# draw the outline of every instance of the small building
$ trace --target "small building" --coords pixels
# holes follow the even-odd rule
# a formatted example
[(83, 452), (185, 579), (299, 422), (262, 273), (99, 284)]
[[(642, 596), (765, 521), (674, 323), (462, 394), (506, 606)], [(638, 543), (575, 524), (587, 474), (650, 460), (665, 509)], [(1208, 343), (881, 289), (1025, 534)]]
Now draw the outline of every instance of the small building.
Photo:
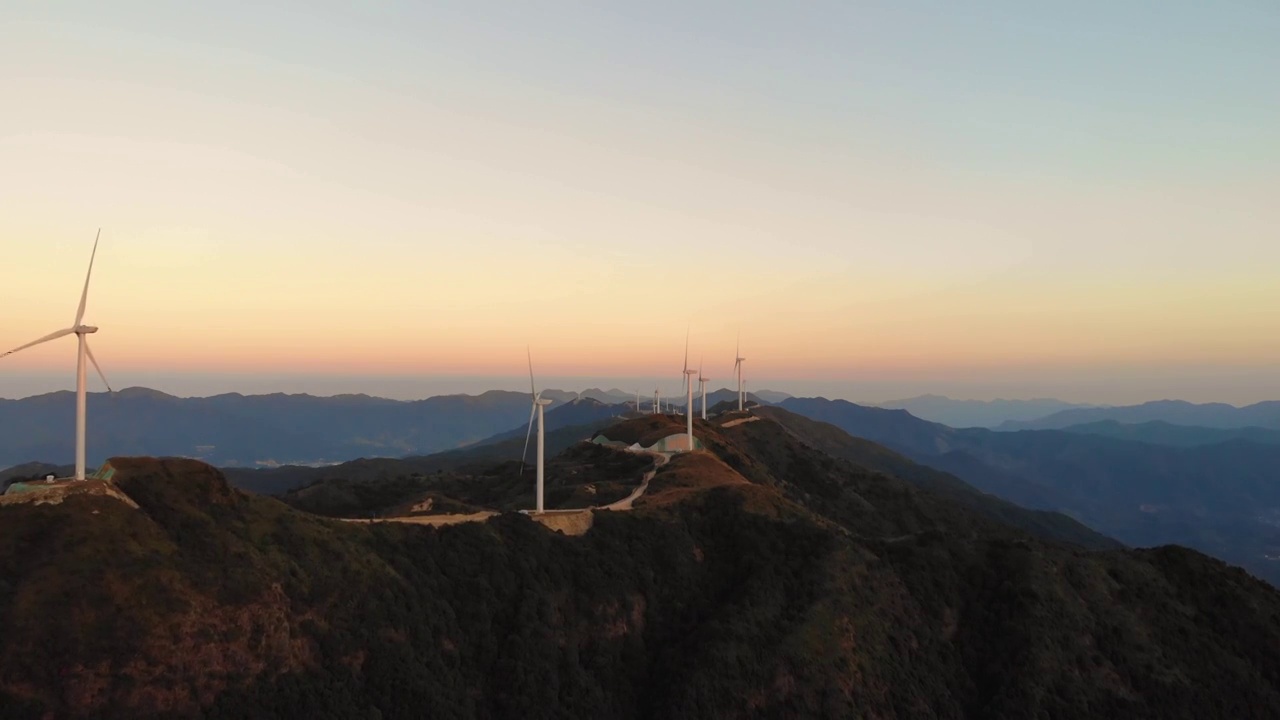
[[(16, 495), (43, 491), (77, 482), (70, 478), (58, 479), (54, 473), (46, 473), (41, 479), (12, 482), (2, 495)], [(87, 475), (86, 480), (95, 480), (110, 481), (115, 473), (115, 468), (111, 466), (110, 462), (105, 462), (98, 470), (91, 475)]]
[[(642, 446), (638, 443), (628, 444), (624, 442), (611, 440), (602, 433), (595, 436), (592, 441), (593, 443), (633, 451), (645, 451), (669, 454), (681, 452), (686, 452), (690, 450), (690, 436), (684, 432), (678, 432), (661, 438), (649, 446)], [(694, 437), (692, 441), (693, 449), (700, 449), (704, 447), (701, 441)]]

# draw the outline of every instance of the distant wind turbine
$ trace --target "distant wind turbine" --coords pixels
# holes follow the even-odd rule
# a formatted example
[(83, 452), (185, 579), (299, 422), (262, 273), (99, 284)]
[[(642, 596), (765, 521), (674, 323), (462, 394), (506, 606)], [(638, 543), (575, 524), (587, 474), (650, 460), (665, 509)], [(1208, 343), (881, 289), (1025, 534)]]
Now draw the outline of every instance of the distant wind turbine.
[(660, 399), (660, 390), (657, 388), (655, 388), (654, 402), (653, 409), (653, 414), (660, 414), (661, 410)]
[(86, 336), (98, 332), (99, 328), (81, 324), (85, 314), (90, 280), (100, 233), (100, 228), (96, 236), (84, 287), (76, 315), (72, 327), (55, 332), (5, 353), (1, 357), (5, 357), (25, 349), (69, 335), (76, 334), (78, 341), (76, 403), (76, 461), (75, 480), (84, 480), (86, 476), (86, 430), (87, 396), (86, 391), (87, 371), (86, 360), (93, 365), (110, 393), (111, 389), (88, 344)]
[(544, 461), (545, 445), (544, 408), (553, 402), (548, 399), (543, 399), (540, 392), (536, 390), (531, 359), (531, 352), (527, 348), (531, 388), (532, 408), (526, 438), (526, 444), (522, 453), (521, 472), (522, 478), (524, 464), (535, 416), (536, 415), (538, 428), (537, 447), (536, 498), (536, 512), (544, 513)]
[(688, 367), (688, 333), (686, 339), (686, 343), (684, 365), (684, 371), (687, 400), (685, 411), (687, 423), (687, 430), (688, 448), (690, 452), (694, 449), (693, 430), (693, 416), (694, 412), (693, 399), (693, 378), (699, 371), (693, 370)]
[(740, 336), (735, 351), (735, 363), (734, 370), (737, 376), (738, 386), (738, 410), (741, 411), (744, 409), (744, 387), (742, 375), (742, 365), (746, 358), (741, 356), (740, 345)]

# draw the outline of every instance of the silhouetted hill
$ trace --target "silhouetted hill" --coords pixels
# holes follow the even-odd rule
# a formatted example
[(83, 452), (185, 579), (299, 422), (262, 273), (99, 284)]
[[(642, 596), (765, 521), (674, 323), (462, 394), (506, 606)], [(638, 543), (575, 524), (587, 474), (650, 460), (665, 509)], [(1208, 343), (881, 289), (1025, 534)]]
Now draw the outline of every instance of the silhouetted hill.
[(978, 490), (955, 476), (915, 462), (876, 443), (852, 436), (834, 425), (815, 421), (778, 407), (763, 407), (754, 411), (755, 415), (773, 420), (807, 445), (832, 456), (848, 460), (859, 466), (899, 478), (984, 516), (1046, 539), (1068, 542), (1095, 549), (1121, 548), (1120, 543), (1102, 535), (1071, 518), (1056, 512), (1029, 510)]
[[(76, 496), (59, 505), (0, 506), (0, 704), (7, 717), (380, 717), (742, 718), (751, 717), (1006, 718), (1051, 717), (1204, 719), (1266, 717), (1280, 704), (1280, 593), (1236, 569), (1184, 549), (1094, 551), (1040, 540), (905, 481), (818, 451), (770, 418), (728, 426), (697, 421), (711, 451), (679, 455), (660, 468), (633, 512), (597, 512), (593, 528), (580, 537), (561, 536), (517, 513), (439, 529), (398, 523), (354, 524), (324, 519), (233, 489), (215, 469), (190, 460), (119, 459), (116, 481), (139, 509), (106, 497)], [(626, 453), (580, 445), (558, 467), (605, 475)], [(636, 418), (609, 434), (641, 433), (658, 418)], [(498, 492), (505, 479), (471, 481)]]
[(1215, 444), (1239, 440), (1262, 444), (1280, 445), (1280, 430), (1252, 427), (1223, 429), (1185, 426), (1158, 421), (1135, 424), (1127, 424), (1112, 420), (1106, 420), (1063, 428), (1067, 432), (1104, 436), (1153, 444), (1186, 447)]
[[(707, 393), (707, 400), (708, 409), (725, 402), (731, 403), (736, 407), (738, 395), (736, 389), (721, 389)], [(771, 401), (766, 400), (761, 394), (749, 391), (744, 395), (747, 401), (762, 405), (771, 404)], [(701, 399), (695, 394), (695, 407), (699, 412), (701, 408)], [(683, 406), (683, 398), (678, 403)], [(785, 395), (776, 392), (775, 396)]]
[(1004, 423), (997, 429), (1004, 430), (1043, 429), (1062, 429), (1072, 426), (1110, 420), (1127, 424), (1162, 422), (1178, 425), (1212, 428), (1239, 428), (1256, 427), (1280, 429), (1280, 401), (1266, 401), (1240, 408), (1222, 403), (1196, 404), (1183, 401), (1165, 400), (1131, 406), (1100, 408), (1086, 408), (1061, 411), (1036, 420)]
[(4, 470), (0, 470), (0, 495), (15, 481), (41, 478), (51, 473), (60, 478), (71, 477), (74, 473), (74, 466), (57, 466), (44, 463), (34, 462), (14, 466)]
[(634, 404), (636, 392), (629, 392), (615, 388), (605, 390), (598, 388), (589, 388), (582, 391), (580, 395), (583, 398), (588, 398), (593, 399), (605, 404), (612, 404), (629, 403)]
[(1280, 485), (1274, 481), (1276, 467), (1280, 467), (1280, 447), (1238, 440), (1196, 447), (1172, 447), (1062, 431), (999, 432), (976, 428), (959, 430), (915, 418), (905, 412), (863, 407), (843, 401), (796, 399), (783, 402), (782, 408), (836, 425), (856, 436), (882, 443), (920, 463), (951, 473), (979, 489), (1027, 508), (1061, 511), (1104, 534), (1136, 547), (1175, 543), (1192, 547), (1242, 566), (1276, 584), (1280, 582), (1280, 549)]
[[(614, 419), (635, 412), (626, 404), (606, 404), (594, 399), (584, 396), (544, 412), (544, 427), (549, 431), (566, 427), (589, 425), (596, 425), (601, 421)], [(526, 422), (518, 426), (479, 441), (473, 445), (489, 445), (506, 440), (518, 438), (523, 442), (530, 431), (530, 425), (526, 416)], [(536, 434), (536, 418), (532, 425), (532, 432)]]
[(869, 405), (891, 409), (903, 409), (920, 418), (958, 428), (971, 427), (987, 427), (994, 428), (1006, 422), (1035, 420), (1060, 411), (1091, 406), (1069, 403), (1054, 399), (1008, 400), (1000, 399), (990, 401), (958, 400), (936, 395), (925, 395), (917, 397), (880, 403), (873, 403)]
[(933, 454), (945, 452), (955, 431), (947, 426), (921, 420), (906, 411), (863, 406), (842, 400), (828, 400), (824, 398), (792, 398), (780, 404), (782, 408), (797, 414), (834, 425), (854, 436), (868, 439), (908, 454)]
[[(197, 457), (221, 466), (337, 462), (362, 457), (399, 457), (425, 454), (465, 446), (527, 422), (529, 395), (495, 390), (475, 396), (453, 395), (406, 402), (356, 395), (325, 397), (280, 394), (249, 396), (230, 394), (204, 398), (179, 398), (143, 388), (131, 388), (113, 394), (89, 393), (89, 463), (98, 465), (106, 454)], [(34, 460), (59, 463), (73, 459), (74, 393), (61, 392), (18, 400), (0, 400), (0, 467)]]

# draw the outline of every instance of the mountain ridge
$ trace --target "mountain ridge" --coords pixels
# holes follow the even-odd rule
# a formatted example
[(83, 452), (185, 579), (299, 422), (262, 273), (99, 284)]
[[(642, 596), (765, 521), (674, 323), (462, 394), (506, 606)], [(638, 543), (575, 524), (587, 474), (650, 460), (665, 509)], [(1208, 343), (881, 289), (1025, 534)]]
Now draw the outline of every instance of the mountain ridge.
[(1061, 411), (1032, 421), (1003, 423), (998, 429), (1004, 431), (1062, 429), (1069, 426), (1108, 420), (1131, 424), (1159, 421), (1180, 425), (1224, 429), (1251, 427), (1280, 429), (1280, 401), (1264, 401), (1240, 407), (1224, 403), (1207, 403), (1199, 404), (1178, 400), (1162, 400), (1127, 406), (1100, 408), (1080, 408)]
[(973, 400), (959, 400), (936, 394), (926, 394), (912, 398), (867, 404), (871, 406), (892, 409), (903, 409), (920, 418), (958, 428), (971, 427), (996, 427), (1010, 421), (1033, 421), (1062, 410), (1097, 407), (1089, 404), (1072, 403), (1052, 398)]

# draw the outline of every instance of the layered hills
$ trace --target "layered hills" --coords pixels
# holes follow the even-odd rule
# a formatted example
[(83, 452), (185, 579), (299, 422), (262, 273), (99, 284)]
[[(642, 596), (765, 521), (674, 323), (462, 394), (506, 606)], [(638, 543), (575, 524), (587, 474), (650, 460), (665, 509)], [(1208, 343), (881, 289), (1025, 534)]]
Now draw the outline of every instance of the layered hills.
[(1013, 420), (1000, 424), (999, 430), (1026, 430), (1063, 429), (1071, 426), (1102, 421), (1114, 421), (1127, 424), (1162, 422), (1185, 426), (1213, 428), (1235, 428), (1256, 427), (1280, 429), (1280, 401), (1266, 401), (1242, 407), (1221, 403), (1199, 404), (1174, 400), (1164, 400), (1129, 406), (1094, 408), (1076, 408), (1064, 409), (1036, 419), (1020, 421)]
[[(92, 419), (91, 454), (108, 447), (113, 454), (192, 457), (217, 465), (253, 467), (289, 464), (323, 464), (365, 457), (395, 457), (428, 454), (472, 444), (525, 423), (529, 412), (528, 394), (495, 390), (478, 395), (450, 395), (408, 402), (358, 395), (319, 397), (307, 395), (250, 395), (231, 394), (202, 398), (179, 398), (143, 388), (132, 388), (113, 393), (89, 393), (88, 412)], [(73, 456), (74, 394), (67, 391), (16, 400), (0, 400), (0, 426), (7, 429), (0, 441), (0, 467), (33, 461), (68, 462)], [(555, 407), (574, 395), (549, 391), (548, 397), (560, 397)], [(95, 465), (106, 458), (94, 455), (89, 461)]]
[[(88, 394), (90, 464), (96, 465), (106, 458), (103, 454), (189, 457), (222, 467), (275, 467), (285, 465), (325, 465), (362, 458), (421, 456), (488, 442), (500, 435), (523, 434), (530, 411), (529, 394), (495, 390), (476, 395), (446, 395), (411, 402), (360, 395), (316, 396), (301, 394), (240, 395), (235, 393), (199, 398), (181, 398), (145, 388), (130, 388), (113, 393)], [(69, 464), (74, 456), (74, 393), (58, 392), (16, 400), (0, 399), (0, 468), (35, 462)], [(549, 412), (564, 411), (560, 426), (585, 423), (634, 412), (634, 394), (593, 389), (580, 393), (548, 389), (541, 394), (553, 402)], [(719, 390), (708, 394), (710, 404), (736, 397), (735, 392)], [(663, 398), (663, 403), (683, 407), (685, 396)], [(652, 394), (642, 397), (644, 410), (651, 408)], [(761, 394), (780, 399), (790, 396), (765, 390)], [(761, 402), (753, 393), (748, 398)]]
[[(830, 426), (761, 409), (754, 415), (726, 414), (695, 429), (709, 449), (653, 464), (647, 489), (629, 511), (600, 511), (586, 534), (566, 537), (515, 511), (441, 528), (398, 522), (352, 523), (303, 511), (306, 492), (282, 501), (237, 490), (216, 469), (194, 460), (114, 459), (115, 483), (138, 507), (107, 497), (74, 496), (57, 505), (0, 506), (0, 620), (0, 705), (6, 717), (607, 717), (630, 718), (845, 717), (915, 718), (1136, 717), (1168, 718), (1265, 717), (1280, 705), (1280, 593), (1242, 571), (1184, 548), (1131, 551), (1081, 529), (1074, 542), (1062, 539), (1068, 518), (1044, 522), (874, 444), (847, 438)], [(443, 471), (395, 499), (354, 499), (353, 509), (389, 518), (430, 501), (448, 511), (522, 506), (531, 483), (517, 468)], [(555, 505), (581, 508), (586, 486), (633, 486), (652, 456), (578, 443), (560, 453), (547, 474)], [(683, 423), (660, 415), (609, 426), (608, 437), (629, 442), (680, 429)]]
[(1241, 566), (1275, 584), (1280, 584), (1280, 484), (1275, 482), (1275, 468), (1280, 467), (1280, 445), (1249, 441), (1237, 435), (1219, 443), (1200, 443), (1187, 439), (1204, 435), (1192, 429), (1140, 428), (1131, 431), (1182, 437), (1179, 444), (1157, 444), (1110, 436), (1129, 432), (1122, 428), (1103, 432), (1080, 430), (999, 432), (978, 428), (956, 429), (918, 419), (904, 411), (864, 407), (852, 403), (819, 399), (788, 399), (779, 406), (795, 413), (833, 424), (853, 435), (886, 445), (923, 464), (952, 473), (973, 486), (1024, 507), (1065, 513), (1102, 533), (1132, 546), (1152, 546), (1172, 543), (1192, 547)]
[(954, 427), (983, 427), (996, 428), (1007, 423), (1034, 421), (1061, 411), (1080, 408), (1086, 408), (1091, 406), (1070, 403), (1054, 399), (1007, 400), (1001, 399), (987, 401), (973, 400), (958, 400), (938, 395), (924, 395), (916, 397), (870, 404), (877, 407), (906, 410), (916, 417)]

